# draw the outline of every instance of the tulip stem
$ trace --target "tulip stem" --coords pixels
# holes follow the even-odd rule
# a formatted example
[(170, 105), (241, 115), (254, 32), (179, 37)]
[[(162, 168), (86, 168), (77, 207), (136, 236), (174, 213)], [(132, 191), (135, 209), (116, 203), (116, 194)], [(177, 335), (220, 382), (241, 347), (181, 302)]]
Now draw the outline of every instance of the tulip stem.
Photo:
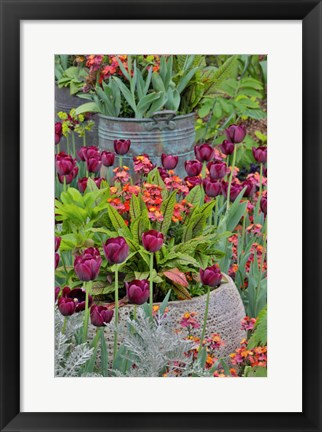
[(208, 288), (206, 300), (205, 312), (204, 316), (204, 320), (201, 337), (200, 339), (200, 343), (198, 352), (198, 356), (200, 355), (204, 338), (205, 336), (206, 327), (208, 316), (209, 305), (210, 293), (210, 286), (208, 286)]
[(260, 179), (259, 194), (259, 201), (261, 200), (262, 192), (262, 186), (263, 170), (263, 163), (261, 163), (260, 166)]
[(75, 139), (75, 135), (73, 131), (72, 134), (72, 139), (73, 153), (73, 157), (76, 158), (76, 150)]
[(88, 331), (89, 315), (89, 297), (92, 285), (92, 281), (88, 282), (84, 282), (84, 288), (86, 292), (85, 305), (85, 312), (83, 330), (83, 342), (84, 344), (87, 340)]
[(57, 154), (61, 153), (60, 152), (60, 143), (58, 143), (57, 146)]
[(246, 224), (246, 220), (247, 210), (246, 208), (243, 218), (242, 234), (241, 241), (241, 253), (243, 253), (245, 240)]
[(215, 206), (214, 221), (214, 226), (217, 226), (218, 213), (219, 201), (219, 196), (216, 197)]
[(231, 170), (229, 180), (227, 195), (227, 210), (229, 209), (230, 201), (230, 196), (232, 180), (235, 167), (236, 158), (237, 148), (236, 143), (234, 147), (233, 158), (231, 168)]
[(122, 168), (123, 158), (122, 156), (119, 156), (119, 167)]
[(205, 161), (203, 161), (202, 174), (202, 178), (203, 180), (206, 176), (206, 168), (207, 162)]
[(65, 334), (67, 323), (67, 317), (65, 316), (63, 325), (62, 330), (62, 334)]
[(86, 132), (84, 132), (83, 139), (83, 146), (87, 147), (86, 146), (87, 144), (86, 141)]
[(63, 179), (63, 190), (65, 193), (67, 189), (66, 180), (66, 176), (64, 176)]
[(153, 274), (153, 252), (151, 252), (150, 255), (150, 277), (149, 281), (150, 291), (150, 303), (151, 313), (151, 317), (153, 317), (153, 282), (152, 278)]
[(69, 156), (70, 151), (69, 140), (69, 135), (66, 135), (66, 143), (67, 153)]
[(117, 352), (118, 329), (118, 308), (119, 304), (118, 291), (118, 266), (116, 263), (115, 268), (115, 315), (115, 319), (114, 324), (115, 322), (114, 331), (114, 342), (113, 359), (115, 360)]

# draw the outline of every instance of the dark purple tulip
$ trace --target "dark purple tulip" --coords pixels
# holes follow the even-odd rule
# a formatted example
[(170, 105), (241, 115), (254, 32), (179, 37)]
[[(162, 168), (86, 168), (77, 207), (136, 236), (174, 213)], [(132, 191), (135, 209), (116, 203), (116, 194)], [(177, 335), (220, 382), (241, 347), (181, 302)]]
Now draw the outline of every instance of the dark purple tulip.
[(237, 125), (233, 124), (226, 129), (225, 132), (226, 135), (228, 140), (233, 143), (238, 143), (242, 142), (246, 135), (246, 129), (245, 125)]
[(242, 183), (242, 188), (246, 188), (244, 195), (244, 197), (247, 197), (252, 198), (256, 191), (256, 185), (252, 180), (248, 179)]
[[(242, 184), (232, 182), (231, 186), (230, 195), (230, 199), (231, 201), (235, 201), (235, 200), (244, 187), (243, 186)], [(227, 197), (228, 187), (228, 182), (223, 182), (222, 185), (222, 190), (225, 197)]]
[(178, 156), (163, 154), (162, 153), (161, 158), (162, 164), (164, 168), (168, 170), (172, 170), (175, 169), (178, 163)]
[(55, 268), (56, 270), (59, 264), (60, 258), (60, 257), (58, 253), (55, 253)]
[(262, 196), (260, 203), (260, 207), (262, 212), (263, 212), (266, 217), (267, 213), (267, 196)]
[(190, 189), (191, 189), (196, 186), (201, 184), (202, 182), (202, 178), (198, 176), (194, 176), (196, 177), (185, 177), (185, 179), (184, 179), (187, 184), (189, 188)]
[(76, 178), (78, 174), (78, 166), (75, 166), (73, 170), (68, 174), (64, 175), (59, 175), (58, 173), (58, 179), (61, 184), (62, 184), (65, 182), (67, 183), (65, 184), (69, 184)]
[(253, 155), (256, 161), (260, 163), (265, 163), (267, 160), (267, 147), (265, 146), (262, 146), (258, 147), (253, 147), (252, 150)]
[(194, 148), (195, 155), (197, 159), (201, 162), (207, 161), (207, 162), (214, 158), (215, 154), (214, 149), (210, 144), (204, 143), (206, 144), (196, 145)]
[(55, 288), (55, 303), (57, 301), (59, 293), (60, 293), (60, 288), (61, 287), (57, 286)]
[(168, 174), (167, 170), (162, 167), (158, 167), (158, 170), (162, 180), (164, 181), (165, 179), (169, 177), (169, 172)]
[(222, 144), (220, 146), (222, 153), (224, 153), (226, 155), (231, 155), (234, 151), (234, 143), (231, 142), (227, 140), (224, 140)]
[(111, 238), (107, 240), (103, 246), (104, 253), (106, 258), (110, 264), (119, 264), (125, 261), (128, 256), (129, 252), (129, 247), (124, 237), (118, 236), (120, 237)]
[(106, 306), (101, 306), (93, 305), (91, 308), (90, 312), (91, 322), (94, 326), (99, 327), (103, 327), (110, 323), (113, 317), (114, 311), (110, 309), (109, 308), (108, 310)]
[(115, 158), (115, 153), (107, 151), (102, 151), (101, 156), (102, 164), (106, 167), (108, 167), (113, 166)]
[(84, 177), (84, 178), (79, 179), (77, 183), (78, 184), (78, 188), (80, 192), (84, 193), (86, 189), (88, 180), (88, 177)]
[(57, 252), (60, 246), (61, 242), (61, 237), (57, 236), (55, 236), (55, 252)]
[(222, 189), (221, 184), (219, 181), (208, 178), (206, 178), (203, 180), (203, 184), (204, 190), (207, 196), (213, 198), (219, 195), (220, 194)]
[(209, 174), (211, 179), (216, 180), (223, 178), (229, 171), (228, 171), (226, 163), (222, 162), (214, 161), (212, 161), (207, 164), (208, 171), (209, 169)]
[(55, 125), (55, 143), (56, 145), (59, 144), (59, 143), (61, 139), (62, 133), (62, 126), (61, 122), (56, 122)]
[(143, 304), (148, 300), (150, 292), (149, 289), (149, 284), (148, 280), (144, 279), (145, 280), (134, 280), (130, 282), (125, 282), (125, 284), (127, 295), (129, 302), (137, 305), (141, 305)]
[(142, 236), (142, 243), (145, 249), (150, 252), (154, 253), (161, 249), (162, 246), (164, 241), (164, 236), (161, 232), (154, 230), (150, 230), (148, 231), (143, 233)]
[(93, 173), (97, 173), (100, 171), (102, 164), (102, 162), (99, 154), (94, 157), (88, 157), (88, 153), (87, 152), (86, 160), (86, 164), (88, 172)]
[(83, 161), (86, 161), (87, 158), (93, 158), (98, 157), (100, 156), (100, 152), (98, 147), (94, 146), (83, 146), (78, 150), (78, 154), (79, 158)]
[(114, 140), (114, 149), (117, 154), (123, 156), (121, 155), (125, 155), (129, 151), (131, 143), (131, 140), (121, 139), (117, 139), (119, 140)]
[(100, 189), (101, 184), (104, 179), (105, 181), (105, 179), (101, 177), (97, 177), (93, 179), (98, 189)]
[(86, 249), (83, 253), (75, 258), (74, 265), (74, 269), (77, 276), (81, 281), (91, 281), (97, 278), (100, 268), (102, 261), (98, 248), (91, 247)]
[(200, 278), (203, 285), (206, 285), (211, 287), (215, 287), (219, 285), (221, 281), (222, 277), (222, 274), (218, 265), (219, 264), (215, 264), (215, 265), (208, 267), (204, 270), (200, 268)]
[[(77, 183), (78, 184), (78, 188), (80, 192), (84, 193), (87, 187), (88, 179), (88, 177), (84, 177), (84, 178), (79, 179)], [(101, 182), (106, 179), (101, 177), (97, 177), (93, 179), (93, 180), (98, 188), (100, 188)]]
[(197, 176), (201, 173), (202, 169), (202, 164), (200, 161), (196, 160), (189, 160), (185, 162), (185, 169), (187, 173), (188, 177), (193, 177)]
[[(61, 297), (68, 298), (73, 300), (75, 304), (75, 312), (79, 312), (85, 310), (86, 302), (86, 292), (84, 289), (80, 288), (76, 288), (71, 290), (69, 287), (64, 287)], [(88, 301), (89, 307), (90, 307), (93, 301), (92, 297), (90, 294), (88, 297)]]
[(56, 170), (57, 174), (62, 175), (62, 176), (70, 174), (72, 172), (76, 165), (76, 160), (70, 155), (65, 154), (67, 153), (61, 152), (60, 153), (56, 155)]
[(69, 298), (60, 297), (58, 301), (58, 308), (62, 315), (65, 316), (69, 316), (74, 314), (76, 306), (74, 300)]

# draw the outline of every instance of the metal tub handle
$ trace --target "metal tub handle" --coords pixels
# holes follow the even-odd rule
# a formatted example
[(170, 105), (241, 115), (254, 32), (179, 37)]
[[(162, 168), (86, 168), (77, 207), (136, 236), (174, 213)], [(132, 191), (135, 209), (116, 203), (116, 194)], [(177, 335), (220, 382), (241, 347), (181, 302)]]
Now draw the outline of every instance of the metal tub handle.
[(146, 123), (146, 130), (150, 131), (154, 129), (158, 129), (161, 131), (165, 129), (168, 129), (173, 130), (176, 128), (176, 124), (172, 119), (176, 116), (176, 112), (171, 110), (165, 110), (161, 111), (158, 111), (152, 114), (151, 118), (151, 122)]

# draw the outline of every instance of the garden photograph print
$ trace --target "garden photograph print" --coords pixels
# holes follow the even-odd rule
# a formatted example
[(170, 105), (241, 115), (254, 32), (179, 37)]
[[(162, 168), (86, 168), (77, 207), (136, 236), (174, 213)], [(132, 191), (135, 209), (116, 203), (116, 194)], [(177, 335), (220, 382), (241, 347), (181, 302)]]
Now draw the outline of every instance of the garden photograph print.
[(230, 55), (82, 54), (66, 55), (56, 54), (55, 59), (55, 146), (55, 212), (54, 216), (55, 256), (55, 281), (53, 302), (55, 318), (55, 377), (147, 377), (264, 378), (268, 376), (267, 324), (267, 58), (265, 54)]

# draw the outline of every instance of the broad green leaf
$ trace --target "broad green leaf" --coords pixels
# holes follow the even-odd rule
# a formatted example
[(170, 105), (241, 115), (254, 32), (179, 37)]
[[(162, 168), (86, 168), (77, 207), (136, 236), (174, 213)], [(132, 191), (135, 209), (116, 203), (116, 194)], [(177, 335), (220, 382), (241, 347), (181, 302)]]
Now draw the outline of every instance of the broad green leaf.
[(94, 113), (100, 112), (100, 110), (98, 106), (95, 102), (89, 102), (84, 104), (83, 104), (76, 108), (75, 113), (77, 115), (82, 114), (88, 112), (96, 112)]
[(158, 226), (159, 226), (159, 230), (165, 235), (166, 235), (171, 224), (174, 208), (174, 206), (176, 202), (176, 191), (173, 191), (168, 198), (164, 201), (163, 202), (161, 206), (161, 211), (163, 215), (163, 219)]
[(130, 231), (121, 215), (118, 212), (113, 206), (109, 205), (107, 208), (108, 214), (111, 221), (113, 227), (118, 233), (119, 229), (121, 229), (129, 236), (131, 235)]

